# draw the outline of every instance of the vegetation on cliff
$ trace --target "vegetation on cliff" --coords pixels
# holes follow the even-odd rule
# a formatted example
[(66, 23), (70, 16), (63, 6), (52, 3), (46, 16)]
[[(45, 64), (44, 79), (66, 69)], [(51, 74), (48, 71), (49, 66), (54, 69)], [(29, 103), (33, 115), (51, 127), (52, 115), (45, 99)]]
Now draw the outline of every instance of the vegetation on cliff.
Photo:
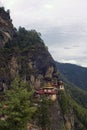
[(19, 78), (15, 78), (11, 85), (11, 86), (10, 90), (5, 91), (4, 94), (4, 99), (1, 101), (0, 106), (0, 113), (1, 117), (0, 124), (0, 129), (3, 130), (27, 130), (27, 125), (30, 120), (32, 116), (35, 112), (36, 111), (36, 107), (33, 107), (32, 104), (31, 100), (32, 92), (32, 91), (30, 92), (28, 91), (26, 86), (27, 86), (25, 82), (21, 81)]
[(71, 112), (74, 114), (74, 119), (75, 117), (74, 122), (74, 129), (77, 130), (81, 129), (82, 130), (86, 130), (87, 128), (87, 109), (86, 109), (82, 106), (80, 105), (74, 100), (73, 99), (69, 94), (69, 93), (66, 92), (65, 94), (64, 90), (62, 93), (61, 91), (61, 99), (59, 100), (63, 114), (65, 115), (64, 118), (64, 119), (66, 123), (66, 118), (65, 118), (67, 115), (68, 118)]
[[(3, 35), (3, 38), (0, 41), (0, 129), (3, 130), (27, 130), (27, 128), (29, 124), (27, 123), (32, 123), (40, 127), (44, 130), (47, 128), (51, 128), (54, 130), (73, 130), (71, 129), (78, 130), (86, 130), (87, 128), (87, 109), (86, 111), (87, 105), (87, 93), (78, 89), (79, 88), (73, 88), (73, 85), (66, 81), (66, 77), (65, 80), (65, 90), (61, 91), (58, 91), (57, 95), (58, 99), (54, 102), (50, 102), (46, 95), (45, 97), (39, 96), (38, 100), (34, 98), (34, 94), (33, 93), (34, 91), (39, 89), (45, 85), (47, 83), (53, 81), (57, 82), (58, 80), (58, 74), (57, 70), (55, 66), (55, 63), (43, 41), (41, 38), (41, 34), (37, 32), (34, 30), (26, 30), (25, 28), (19, 27), (19, 29), (18, 30), (14, 29), (13, 24), (12, 26), (12, 21), (10, 20), (9, 13), (6, 13), (3, 8), (2, 14), (3, 12), (4, 14), (3, 16), (1, 13), (1, 19), (4, 19), (3, 27), (0, 23), (0, 39)], [(11, 39), (9, 39), (5, 32), (4, 35), (3, 33), (3, 28), (6, 33), (8, 30), (8, 32), (11, 37)], [(4, 15), (7, 15), (6, 20), (4, 16)]]

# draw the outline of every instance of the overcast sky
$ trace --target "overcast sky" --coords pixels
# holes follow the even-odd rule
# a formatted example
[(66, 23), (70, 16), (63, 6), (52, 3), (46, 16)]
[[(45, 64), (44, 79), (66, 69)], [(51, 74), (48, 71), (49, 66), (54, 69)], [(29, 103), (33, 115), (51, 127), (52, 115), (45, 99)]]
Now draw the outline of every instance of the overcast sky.
[(13, 22), (14, 26), (18, 28), (18, 26), (23, 26), (27, 29), (35, 29), (42, 34), (42, 37), (45, 43), (48, 47), (50, 52), (55, 60), (61, 62), (71, 63), (81, 65), (87, 67), (87, 0), (0, 0), (0, 4), (4, 5), (6, 9), (10, 9), (11, 15), (12, 20), (13, 18)]

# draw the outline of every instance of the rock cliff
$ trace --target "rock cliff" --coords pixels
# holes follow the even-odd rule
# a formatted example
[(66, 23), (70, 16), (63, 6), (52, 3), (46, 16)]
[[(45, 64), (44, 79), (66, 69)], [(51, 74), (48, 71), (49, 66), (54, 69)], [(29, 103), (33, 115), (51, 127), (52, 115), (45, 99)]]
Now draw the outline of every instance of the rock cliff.
[[(5, 11), (4, 8), (0, 8), (0, 92), (5, 90), (6, 89), (10, 88), (11, 82), (16, 78), (14, 77), (20, 76), (21, 80), (23, 80), (27, 82), (31, 87), (37, 90), (47, 83), (50, 82), (55, 81), (56, 83), (59, 78), (58, 73), (58, 72), (56, 68), (55, 63), (53, 59), (43, 41), (41, 38), (40, 33), (39, 33), (34, 30), (27, 31), (25, 28), (20, 27), (19, 30), (16, 30), (13, 25), (10, 16), (9, 11)], [(59, 102), (59, 98), (62, 97), (58, 95), (58, 100), (56, 100), (50, 108), (50, 120), (52, 125), (52, 129), (55, 130), (75, 130), (74, 127), (74, 116), (73, 109), (70, 109), (69, 113), (67, 114), (63, 114), (61, 106)]]
[(3, 7), (1, 8), (0, 9), (0, 47), (2, 47), (9, 41), (13, 38), (14, 30), (14, 29), (11, 18), (10, 19), (10, 14), (9, 10), (5, 11)]
[(20, 27), (18, 31), (16, 31), (12, 23), (12, 21), (10, 17), (9, 10), (7, 11), (5, 11), (3, 7), (1, 8), (0, 9), (0, 49), (1, 47), (0, 52), (0, 82), (5, 84), (8, 86), (9, 86), (12, 80), (18, 75), (24, 80), (25, 80), (32, 85), (32, 87), (38, 88), (41, 87), (41, 84), (43, 80), (52, 80), (54, 74), (55, 75), (56, 73), (56, 69), (54, 61), (47, 49), (44, 43), (40, 37), (40, 34), (33, 30), (28, 31), (23, 28)]

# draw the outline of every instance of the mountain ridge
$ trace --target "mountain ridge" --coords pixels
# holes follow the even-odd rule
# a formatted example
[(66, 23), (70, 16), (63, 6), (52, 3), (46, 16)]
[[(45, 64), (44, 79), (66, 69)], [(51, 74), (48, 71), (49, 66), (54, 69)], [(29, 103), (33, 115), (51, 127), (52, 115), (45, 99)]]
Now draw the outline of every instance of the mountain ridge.
[(85, 90), (87, 90), (87, 79), (86, 81), (87, 73), (87, 68), (85, 67), (77, 66), (79, 65), (64, 63), (66, 64), (62, 63), (56, 62), (56, 65), (58, 69), (60, 72), (61, 73), (65, 76), (68, 80), (69, 81), (75, 85)]
[[(35, 92), (39, 90), (50, 83), (55, 82), (57, 83), (59, 79), (59, 73), (57, 70), (54, 59), (52, 57), (48, 51), (39, 33), (34, 30), (27, 30), (23, 27), (19, 27), (18, 31), (13, 27), (12, 22), (9, 18), (9, 13), (7, 12), (2, 8), (0, 8), (3, 12), (3, 16), (6, 15), (5, 19), (4, 19), (6, 23), (3, 23), (3, 27), (2, 25), (0, 25), (0, 29), (6, 31), (5, 35), (1, 30), (0, 37), (0, 89), (0, 123), (0, 129), (5, 130), (13, 130), (11, 129), (17, 130), (21, 129), (25, 130), (25, 128), (27, 129), (27, 123), (31, 123), (32, 122), (41, 127), (41, 130), (45, 130), (49, 128), (49, 127), (54, 130), (86, 130), (87, 126), (87, 120), (85, 119), (87, 116), (87, 112), (86, 107), (82, 107), (86, 105), (84, 104), (83, 106), (82, 102), (79, 103), (80, 99), (76, 100), (73, 97), (70, 90), (72, 88), (71, 84), (65, 84), (65, 88), (63, 91), (59, 91), (56, 95), (57, 97), (56, 101), (53, 102), (49, 100), (50, 96), (51, 95), (40, 95), (39, 94), (38, 99), (33, 97), (35, 96), (32, 94), (32, 98), (26, 96), (29, 94)], [(30, 119), (32, 120), (27, 120), (27, 112), (33, 112), (31, 111), (36, 110), (36, 112)], [(37, 105), (36, 109), (30, 108), (32, 107), (30, 106), (36, 107), (33, 105)], [(50, 121), (50, 125), (48, 125), (48, 117)], [(8, 36), (11, 36), (11, 38), (10, 40)], [(0, 15), (3, 19), (1, 12)], [(24, 121), (25, 124), (23, 124), (23, 120)], [(22, 128), (22, 123), (24, 126)], [(26, 119), (26, 123), (25, 120), (21, 119)], [(12, 31), (12, 35), (11, 35), (11, 31)], [(30, 107), (29, 111), (28, 110)], [(3, 119), (4, 116), (4, 121)], [(70, 85), (70, 89), (69, 88)]]

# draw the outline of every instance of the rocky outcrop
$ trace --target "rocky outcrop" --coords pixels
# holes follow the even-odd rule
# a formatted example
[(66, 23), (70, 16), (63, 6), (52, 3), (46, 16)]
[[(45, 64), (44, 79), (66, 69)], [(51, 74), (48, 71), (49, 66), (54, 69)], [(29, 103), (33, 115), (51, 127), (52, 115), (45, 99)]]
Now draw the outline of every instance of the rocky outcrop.
[(53, 66), (49, 66), (46, 72), (45, 77), (45, 78), (50, 79), (52, 79), (53, 76), (54, 68)]
[(3, 7), (1, 8), (0, 9), (0, 47), (6, 46), (5, 45), (6, 43), (10, 41), (13, 37), (14, 33), (14, 29), (11, 18), (10, 17), (9, 10), (5, 11)]
[[(47, 83), (54, 81), (57, 83), (58, 79), (58, 73), (56, 68), (55, 63), (52, 57), (48, 51), (44, 43), (41, 39), (36, 31), (28, 31), (23, 28), (18, 32), (15, 32), (15, 30), (13, 26), (12, 21), (10, 18), (9, 11), (6, 11), (2, 8), (0, 8), (0, 92), (1, 92), (5, 89), (6, 89), (10, 87), (12, 82), (15, 78), (15, 77), (19, 76), (21, 80), (22, 80), (26, 81), (31, 88), (33, 88), (37, 90), (44, 86)], [(74, 115), (72, 110), (68, 115), (63, 115), (61, 108), (57, 100), (55, 102), (54, 99), (58, 97), (57, 96), (55, 97), (56, 93), (53, 98), (53, 103), (51, 107), (50, 108), (50, 114), (51, 128), (54, 130), (63, 130), (63, 126), (68, 130), (74, 130)], [(15, 33), (17, 37), (13, 37)], [(10, 46), (5, 46), (9, 44), (7, 43), (12, 43), (8, 45)], [(19, 33), (22, 32), (22, 34)]]
[(14, 55), (11, 59), (10, 64), (10, 71), (11, 79), (14, 79), (18, 74), (18, 66), (17, 59)]
[(61, 108), (57, 100), (52, 104), (52, 106), (50, 108), (50, 119), (52, 126), (51, 125), (52, 129), (53, 130), (62, 130), (62, 129), (64, 122), (63, 115), (61, 111)]
[[(37, 89), (41, 87), (44, 81), (44, 80), (48, 80), (48, 79), (52, 80), (53, 76), (53, 75), (56, 71), (56, 69), (54, 61), (47, 49), (44, 43), (41, 39), (36, 31), (32, 31), (30, 35), (33, 34), (34, 34), (36, 38), (37, 38), (36, 41), (33, 38), (32, 41), (32, 45), (30, 42), (31, 39), (28, 40), (27, 47), (22, 47), (22, 48), (15, 45), (19, 44), (21, 38), (21, 36), (19, 36), (15, 30), (11, 20), (9, 10), (5, 11), (5, 9), (4, 8), (0, 8), (0, 48), (4, 48), (5, 46), (5, 50), (4, 51), (0, 53), (0, 60), (4, 59), (3, 60), (3, 62), (5, 65), (3, 67), (3, 64), (0, 64), (1, 67), (0, 72), (0, 79), (2, 79), (2, 82), (10, 84), (13, 79), (18, 75), (20, 75), (21, 79), (26, 80), (33, 88)], [(28, 32), (25, 30), (23, 37), (23, 39), (25, 39), (23, 43), (24, 45), (26, 34), (26, 32), (28, 36)], [(12, 50), (10, 45), (11, 45), (14, 44), (14, 47), (12, 47)], [(16, 36), (18, 37), (14, 37), (14, 34), (18, 35)], [(7, 46), (9, 45), (6, 50), (6, 44)], [(40, 40), (37, 41), (37, 40), (38, 39)], [(21, 45), (22, 43), (22, 42), (20, 43)], [(21, 30), (23, 30), (22, 28)], [(12, 44), (9, 44), (10, 43)], [(5, 54), (6, 53), (8, 54)]]
[(51, 126), (53, 130), (60, 130), (64, 129), (65, 130), (75, 130), (74, 125), (74, 123), (75, 119), (73, 109), (72, 111), (71, 109), (69, 113), (64, 115), (62, 112), (62, 110), (59, 102), (57, 101), (60, 99), (58, 99), (54, 102), (53, 102), (50, 108), (50, 120), (52, 125)]
[(67, 130), (74, 130), (74, 122), (75, 118), (74, 117), (74, 113), (72, 109), (69, 113), (70, 114), (64, 115), (65, 125)]

